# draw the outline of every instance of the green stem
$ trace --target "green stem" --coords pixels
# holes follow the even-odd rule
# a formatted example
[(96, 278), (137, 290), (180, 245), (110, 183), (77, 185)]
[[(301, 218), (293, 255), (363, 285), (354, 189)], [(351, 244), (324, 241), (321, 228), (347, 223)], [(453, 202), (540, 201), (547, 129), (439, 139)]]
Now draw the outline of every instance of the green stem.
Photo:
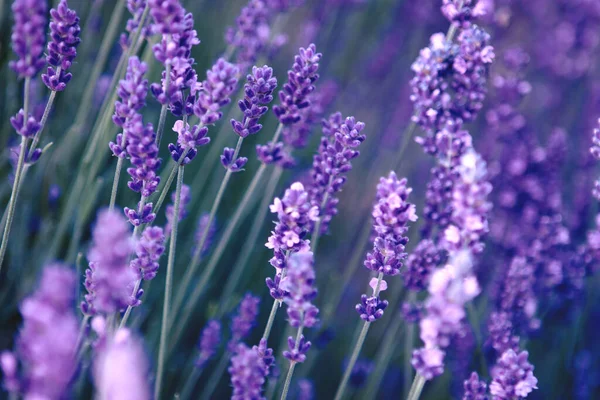
[[(109, 205), (109, 209), (112, 211), (115, 205), (118, 188), (120, 177), (121, 171), (123, 166), (124, 158), (119, 156), (118, 159), (115, 171), (111, 193), (111, 196)], [(125, 146), (126, 140), (127, 130), (123, 130), (122, 145)]]
[[(321, 231), (322, 213), (326, 205), (329, 198), (329, 190), (326, 190), (325, 195), (319, 209), (319, 216), (315, 224), (311, 239), (311, 252), (315, 253), (318, 246), (318, 243)], [(328, 189), (333, 179), (333, 174), (327, 186)]]
[(274, 300), (272, 307), (264, 332), (262, 336), (263, 339), (268, 340), (274, 321), (276, 315), (281, 303), (279, 300)]
[[(291, 361), (284, 385), (284, 387), (282, 391), (281, 400), (286, 400), (294, 371), (297, 362)], [(304, 326), (300, 325), (296, 336), (295, 347), (296, 351), (298, 349)]]
[(352, 370), (357, 360), (367, 335), (370, 326), (370, 322), (365, 321), (356, 343), (353, 350), (350, 360), (347, 366), (342, 380), (339, 385), (335, 396), (335, 400), (341, 400), (348, 383)]
[[(165, 298), (164, 298), (160, 340), (156, 380), (154, 391), (154, 398), (159, 399), (161, 391), (161, 385), (166, 355), (167, 335), (167, 326), (169, 318), (170, 304), (170, 300), (172, 288), (173, 268), (174, 267), (178, 226), (179, 222), (179, 218), (175, 217), (172, 223), (172, 232), (169, 251), (166, 275), (165, 284)], [(179, 166), (176, 187), (176, 195), (174, 205), (174, 215), (178, 217), (180, 206), (180, 197), (182, 188), (184, 172), (184, 166)]]
[[(160, 144), (164, 130), (164, 128), (166, 120), (167, 109), (167, 105), (166, 104), (161, 107), (161, 109), (156, 134), (156, 143), (159, 148), (160, 148)], [(170, 65), (168, 65), (167, 67), (168, 77), (170, 74)], [(167, 77), (167, 85), (169, 79)]]
[(408, 395), (407, 400), (417, 400), (419, 399), (423, 389), (426, 382), (426, 381), (422, 376), (417, 373), (415, 376)]
[(193, 390), (203, 370), (202, 368), (194, 367), (191, 373), (186, 380), (185, 384), (180, 392), (179, 398), (184, 400), (190, 398)]

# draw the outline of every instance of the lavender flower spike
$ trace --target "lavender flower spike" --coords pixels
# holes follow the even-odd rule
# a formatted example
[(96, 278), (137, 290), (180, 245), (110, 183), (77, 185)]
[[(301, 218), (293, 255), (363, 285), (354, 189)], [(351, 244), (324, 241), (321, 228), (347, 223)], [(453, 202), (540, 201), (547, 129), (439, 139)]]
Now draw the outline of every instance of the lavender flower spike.
[(259, 353), (257, 348), (248, 348), (244, 343), (238, 344), (234, 355), (231, 359), (231, 365), (228, 370), (231, 375), (231, 382), (233, 389), (232, 400), (243, 400), (252, 399), (261, 400), (265, 398), (262, 395), (262, 387), (265, 381), (268, 369)]
[(122, 398), (126, 393), (128, 398), (134, 400), (143, 400), (152, 398), (148, 377), (150, 373), (150, 369), (147, 356), (142, 343), (139, 339), (134, 337), (128, 329), (119, 329), (104, 345), (97, 349), (97, 355), (93, 368), (93, 377), (98, 398), (105, 399), (115, 399)]
[(215, 354), (219, 345), (221, 338), (221, 324), (215, 320), (209, 320), (202, 331), (199, 346), (199, 355), (195, 362), (196, 367), (203, 368), (206, 364)]
[(491, 374), (493, 379), (490, 385), (490, 392), (495, 400), (508, 400), (518, 398), (525, 398), (535, 389), (537, 389), (537, 379), (533, 374), (533, 367), (528, 361), (528, 352), (524, 351), (517, 354), (514, 350), (510, 349), (504, 352), (492, 370)]
[[(598, 160), (600, 160), (600, 119), (598, 119), (598, 126), (593, 130), (592, 143), (593, 143), (590, 149), (591, 154)], [(595, 198), (600, 201), (600, 179), (597, 179), (594, 184), (594, 187), (592, 193)]]
[(196, 125), (190, 128), (189, 124), (184, 124), (182, 120), (179, 120), (174, 123), (173, 130), (178, 133), (177, 143), (169, 143), (168, 148), (171, 154), (172, 159), (182, 165), (186, 165), (194, 159), (197, 153), (197, 147), (206, 145), (210, 142), (210, 138), (207, 136), (208, 132), (208, 128), (204, 126)]
[(68, 395), (68, 389), (77, 368), (76, 356), (79, 325), (72, 308), (75, 297), (77, 280), (74, 271), (57, 264), (45, 266), (37, 290), (21, 303), (20, 309), (23, 319), (23, 325), (17, 338), (15, 351), (0, 353), (0, 363), (4, 376), (4, 385), (7, 390), (15, 395), (20, 395), (26, 398), (36, 398), (59, 399)]
[(42, 57), (44, 48), (45, 38), (47, 3), (43, 1), (31, 0), (15, 0), (12, 5), (12, 10), (14, 18), (14, 23), (11, 37), (13, 50), (17, 56), (17, 60), (9, 62), (9, 66), (20, 78), (33, 77), (44, 67), (45, 61)]
[(196, 100), (193, 106), (193, 112), (199, 118), (201, 123), (205, 125), (210, 125), (215, 123), (223, 117), (220, 109), (231, 102), (230, 98), (238, 82), (237, 78), (239, 70), (236, 66), (228, 62), (224, 59), (220, 58), (207, 73), (207, 77), (199, 86), (198, 90), (195, 94)]
[(159, 260), (165, 249), (165, 235), (162, 228), (149, 226), (144, 229), (144, 230), (140, 238), (136, 244), (136, 252), (137, 258), (131, 261), (131, 268), (136, 272), (138, 280), (150, 280), (155, 277), (159, 268)]
[(87, 292), (85, 299), (81, 306), (83, 312), (88, 315), (93, 315), (97, 313), (108, 314), (116, 312), (124, 308), (130, 304), (130, 298), (136, 277), (133, 269), (129, 268), (129, 257), (134, 249), (134, 245), (129, 227), (126, 221), (118, 212), (106, 209), (99, 212), (92, 234), (92, 245), (87, 256), (89, 263), (89, 267), (86, 271), (85, 285)]
[(47, 46), (47, 55), (46, 60), (49, 66), (46, 73), (42, 75), (42, 79), (45, 85), (52, 91), (63, 91), (66, 87), (67, 83), (71, 80), (72, 76), (68, 71), (76, 55), (76, 47), (80, 44), (79, 32), (80, 34), (79, 18), (74, 10), (69, 9), (66, 0), (61, 0), (56, 8), (50, 11), (51, 18), (50, 27), (50, 39)]
[(237, 345), (243, 338), (247, 336), (254, 325), (255, 325), (259, 310), (260, 298), (254, 296), (250, 293), (247, 293), (242, 300), (239, 306), (237, 314), (232, 318), (231, 329), (231, 338), (228, 344), (229, 351), (235, 351)]
[(229, 46), (237, 47), (236, 63), (241, 66), (244, 71), (248, 66), (253, 64), (257, 59), (260, 52), (268, 46), (269, 38), (270, 34), (269, 19), (270, 10), (263, 0), (250, 0), (246, 6), (242, 8), (240, 15), (236, 19), (236, 27), (228, 27), (226, 32), (225, 39)]
[(462, 400), (489, 400), (489, 399), (486, 393), (487, 386), (485, 382), (481, 381), (477, 373), (473, 372), (469, 379), (465, 380), (463, 385), (464, 387), (464, 394)]

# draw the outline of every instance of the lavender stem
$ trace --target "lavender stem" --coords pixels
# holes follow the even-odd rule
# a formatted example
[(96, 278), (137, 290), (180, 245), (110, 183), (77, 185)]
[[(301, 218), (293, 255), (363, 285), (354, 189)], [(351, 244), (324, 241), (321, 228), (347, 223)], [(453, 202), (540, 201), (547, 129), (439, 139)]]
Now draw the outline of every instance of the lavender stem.
[[(284, 386), (280, 400), (286, 400), (294, 371), (295, 367), (297, 363), (291, 360), (289, 368), (284, 385)], [(300, 338), (302, 334), (304, 326), (300, 324), (296, 337), (295, 346), (296, 351), (300, 343)]]
[(210, 400), (211, 397), (219, 382), (221, 377), (223, 374), (232, 355), (229, 351), (225, 351), (216, 367), (208, 380), (208, 384), (206, 385), (199, 398), (202, 400)]
[[(161, 386), (165, 360), (166, 356), (167, 326), (169, 318), (170, 304), (170, 300), (172, 288), (172, 282), (176, 248), (177, 232), (179, 222), (179, 218), (175, 217), (172, 223), (172, 232), (169, 250), (165, 284), (165, 294), (163, 307), (158, 362), (156, 379), (154, 391), (154, 397), (158, 399), (160, 395)], [(180, 201), (184, 172), (184, 166), (179, 166), (177, 179), (175, 200), (174, 205), (174, 215), (179, 216)]]
[(418, 400), (421, 394), (424, 387), (426, 381), (425, 380), (422, 376), (417, 373), (414, 379), (412, 384), (408, 395), (407, 400)]

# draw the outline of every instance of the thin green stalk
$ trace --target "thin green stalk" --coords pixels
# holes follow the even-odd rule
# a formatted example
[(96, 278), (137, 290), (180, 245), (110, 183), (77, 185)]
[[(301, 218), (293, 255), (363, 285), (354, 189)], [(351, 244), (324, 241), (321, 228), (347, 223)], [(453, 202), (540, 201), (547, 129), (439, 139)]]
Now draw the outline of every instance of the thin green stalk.
[[(326, 206), (329, 199), (329, 190), (326, 190), (325, 195), (319, 209), (319, 217), (316, 222), (312, 233), (311, 240), (311, 252), (315, 253), (318, 246), (318, 241), (320, 236), (322, 217), (321, 215)], [(329, 188), (333, 179), (333, 174), (327, 186)]]
[[(297, 363), (291, 360), (289, 368), (284, 385), (284, 387), (282, 391), (281, 400), (286, 400), (294, 371), (296, 364)], [(295, 350), (298, 350), (299, 345), (303, 330), (303, 325), (300, 325), (296, 337), (295, 346)]]
[(30, 147), (29, 154), (31, 154), (37, 145), (41, 137), (42, 132), (47, 122), (49, 115), (49, 113), (53, 105), (57, 92), (55, 91), (51, 91), (50, 95), (45, 108), (42, 118), (40, 122), (40, 127), (34, 137)]
[[(362, 329), (355, 344), (350, 360), (346, 368), (345, 372), (336, 392), (335, 400), (341, 400), (345, 391), (352, 371), (357, 360), (367, 335), (370, 326), (370, 322), (365, 321)], [(383, 279), (383, 273), (379, 273), (377, 279), (377, 283), (373, 291), (373, 296), (378, 296), (380, 292), (382, 279)]]
[(262, 336), (263, 339), (268, 340), (275, 318), (277, 311), (281, 305), (281, 301), (277, 300), (274, 300), (272, 307), (264, 332)]
[[(109, 207), (111, 211), (113, 210), (115, 205), (118, 188), (120, 177), (121, 172), (124, 160), (124, 157), (119, 157), (117, 163), (114, 176)], [(126, 130), (124, 130), (122, 143), (126, 143)]]
[(203, 370), (202, 368), (194, 367), (191, 373), (186, 380), (185, 384), (180, 392), (179, 398), (184, 400), (190, 398), (193, 390)]
[(417, 373), (415, 376), (408, 395), (407, 400), (417, 400), (419, 399), (423, 389), (426, 382), (425, 378), (424, 378), (420, 375)]
[[(202, 274), (198, 283), (194, 286), (194, 290), (190, 296), (186, 296), (187, 288), (185, 278), (173, 304), (173, 310), (179, 310), (180, 307), (184, 306), (182, 313), (177, 319), (178, 326), (172, 334), (172, 343), (175, 344), (178, 340), (194, 310), (196, 304), (203, 293), (218, 263), (243, 216), (248, 210), (250, 203), (266, 169), (266, 165), (261, 164), (247, 190), (233, 217), (229, 222), (225, 231), (221, 237), (207, 265)], [(227, 280), (230, 287), (229, 283), (232, 279), (239, 279), (241, 271), (234, 270)], [(173, 328), (174, 321), (172, 320), (169, 326)], [(238, 274), (238, 278), (233, 276)], [(185, 306), (183, 303), (185, 299)]]
[[(169, 318), (170, 304), (170, 300), (172, 288), (173, 268), (174, 267), (179, 218), (174, 218), (172, 224), (172, 232), (168, 258), (165, 285), (165, 295), (164, 299), (159, 351), (156, 380), (154, 391), (154, 398), (158, 399), (160, 398), (162, 379), (166, 355), (167, 335), (167, 326)], [(179, 166), (176, 187), (176, 195), (174, 205), (174, 215), (178, 217), (180, 206), (180, 199), (183, 181), (184, 171), (184, 166)]]
[(265, 193), (254, 219), (250, 225), (252, 229), (247, 235), (244, 241), (243, 248), (240, 255), (227, 279), (226, 284), (221, 296), (220, 307), (217, 313), (218, 316), (223, 315), (227, 306), (227, 300), (231, 298), (244, 271), (248, 260), (255, 249), (255, 245), (264, 223), (266, 215), (269, 209), (268, 206), (272, 200), (275, 191), (283, 171), (282, 168), (276, 167), (272, 173), (264, 193)]
[[(156, 142), (158, 147), (160, 148), (160, 144), (164, 130), (164, 128), (166, 120), (167, 109), (167, 105), (166, 104), (161, 107), (161, 109), (156, 134)], [(167, 86), (169, 83), (168, 84), (170, 73), (170, 72), (171, 64), (167, 65)]]
[(214, 370), (209, 379), (208, 382), (199, 398), (202, 400), (209, 400), (217, 387), (226, 368), (228, 364), (231, 357), (231, 353), (229, 351), (225, 351), (220, 360), (218, 366)]

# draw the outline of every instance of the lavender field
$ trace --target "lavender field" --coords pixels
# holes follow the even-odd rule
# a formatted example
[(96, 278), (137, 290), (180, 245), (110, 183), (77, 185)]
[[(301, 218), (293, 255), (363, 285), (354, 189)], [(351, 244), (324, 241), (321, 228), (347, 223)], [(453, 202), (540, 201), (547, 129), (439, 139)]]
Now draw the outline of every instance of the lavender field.
[(0, 398), (34, 400), (259, 399), (443, 399), (485, 400), (600, 399), (600, 37), (600, 0), (0, 0)]

